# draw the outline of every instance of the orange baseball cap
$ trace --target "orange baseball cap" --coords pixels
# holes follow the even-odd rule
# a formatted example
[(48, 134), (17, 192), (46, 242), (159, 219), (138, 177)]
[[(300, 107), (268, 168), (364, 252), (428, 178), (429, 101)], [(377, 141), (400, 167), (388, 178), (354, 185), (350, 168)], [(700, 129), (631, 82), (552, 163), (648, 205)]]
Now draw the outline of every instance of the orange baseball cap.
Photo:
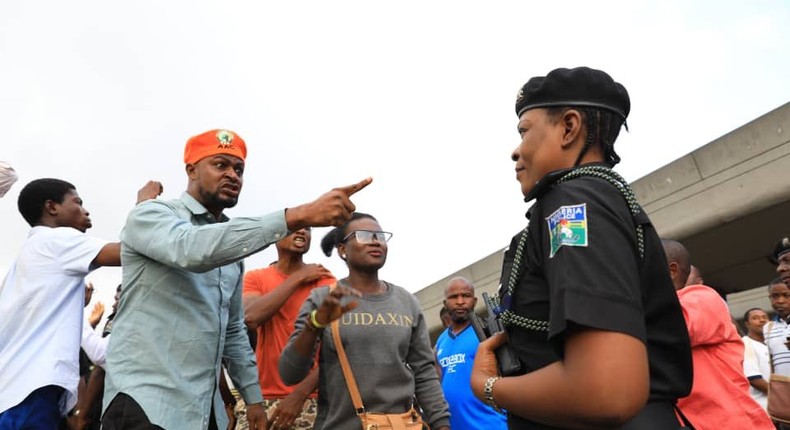
[(223, 129), (214, 129), (192, 137), (187, 141), (184, 152), (184, 162), (187, 164), (192, 164), (206, 157), (218, 154), (227, 154), (235, 156), (243, 160), (246, 158), (247, 151), (245, 142), (242, 138), (232, 131)]

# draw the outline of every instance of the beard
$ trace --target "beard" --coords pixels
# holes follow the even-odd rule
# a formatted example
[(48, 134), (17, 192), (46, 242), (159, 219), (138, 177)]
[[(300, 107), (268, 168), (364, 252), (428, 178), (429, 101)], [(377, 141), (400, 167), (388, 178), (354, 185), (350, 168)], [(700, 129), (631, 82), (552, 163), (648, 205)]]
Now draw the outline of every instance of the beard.
[(452, 313), (451, 311), (451, 318), (453, 322), (458, 323), (463, 323), (469, 320), (469, 312), (467, 312), (461, 315), (458, 314), (453, 311)]
[(205, 206), (208, 207), (214, 207), (231, 208), (235, 206), (238, 202), (238, 197), (224, 197), (220, 195), (219, 191), (209, 192), (204, 190), (200, 190), (200, 194)]

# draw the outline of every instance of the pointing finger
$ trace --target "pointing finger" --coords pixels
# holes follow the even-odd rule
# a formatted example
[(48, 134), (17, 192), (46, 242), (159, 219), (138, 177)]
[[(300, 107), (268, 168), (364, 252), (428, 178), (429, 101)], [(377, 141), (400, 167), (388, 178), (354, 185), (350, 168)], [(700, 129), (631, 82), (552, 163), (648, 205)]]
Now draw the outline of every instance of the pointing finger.
[(372, 177), (369, 177), (355, 184), (349, 186), (343, 187), (338, 188), (338, 190), (344, 193), (349, 197), (369, 185), (373, 181)]

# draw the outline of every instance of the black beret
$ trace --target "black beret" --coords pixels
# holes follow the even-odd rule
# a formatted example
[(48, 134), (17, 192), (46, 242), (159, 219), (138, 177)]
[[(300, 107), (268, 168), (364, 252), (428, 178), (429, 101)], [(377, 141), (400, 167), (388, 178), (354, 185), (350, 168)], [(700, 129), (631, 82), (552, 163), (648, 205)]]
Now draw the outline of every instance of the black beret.
[(627, 91), (624, 86), (616, 82), (606, 72), (586, 67), (578, 67), (573, 69), (561, 68), (553, 70), (546, 77), (532, 77), (520, 90), (517, 97), (515, 109), (518, 117), (526, 110), (538, 108), (572, 106), (577, 107), (589, 107), (605, 109), (613, 112), (621, 116), (625, 122), (630, 110), (630, 101)]
[(790, 238), (785, 237), (779, 241), (776, 245), (771, 255), (770, 259), (774, 264), (778, 264), (778, 260), (780, 256), (786, 253), (790, 252)]

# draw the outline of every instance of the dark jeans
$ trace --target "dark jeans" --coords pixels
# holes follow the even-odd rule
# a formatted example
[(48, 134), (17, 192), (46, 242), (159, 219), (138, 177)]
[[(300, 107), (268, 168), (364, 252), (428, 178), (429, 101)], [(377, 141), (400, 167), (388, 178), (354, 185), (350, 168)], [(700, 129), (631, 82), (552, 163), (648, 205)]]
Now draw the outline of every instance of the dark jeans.
[(64, 395), (65, 389), (59, 386), (49, 385), (35, 390), (26, 397), (22, 402), (0, 414), (0, 430), (57, 430), (61, 418), (60, 405), (62, 399)]
[[(163, 428), (152, 424), (143, 410), (137, 402), (131, 397), (123, 393), (119, 393), (111, 402), (104, 413), (102, 419), (102, 430), (163, 430)], [(212, 411), (209, 423), (209, 430), (217, 430), (216, 420)]]

